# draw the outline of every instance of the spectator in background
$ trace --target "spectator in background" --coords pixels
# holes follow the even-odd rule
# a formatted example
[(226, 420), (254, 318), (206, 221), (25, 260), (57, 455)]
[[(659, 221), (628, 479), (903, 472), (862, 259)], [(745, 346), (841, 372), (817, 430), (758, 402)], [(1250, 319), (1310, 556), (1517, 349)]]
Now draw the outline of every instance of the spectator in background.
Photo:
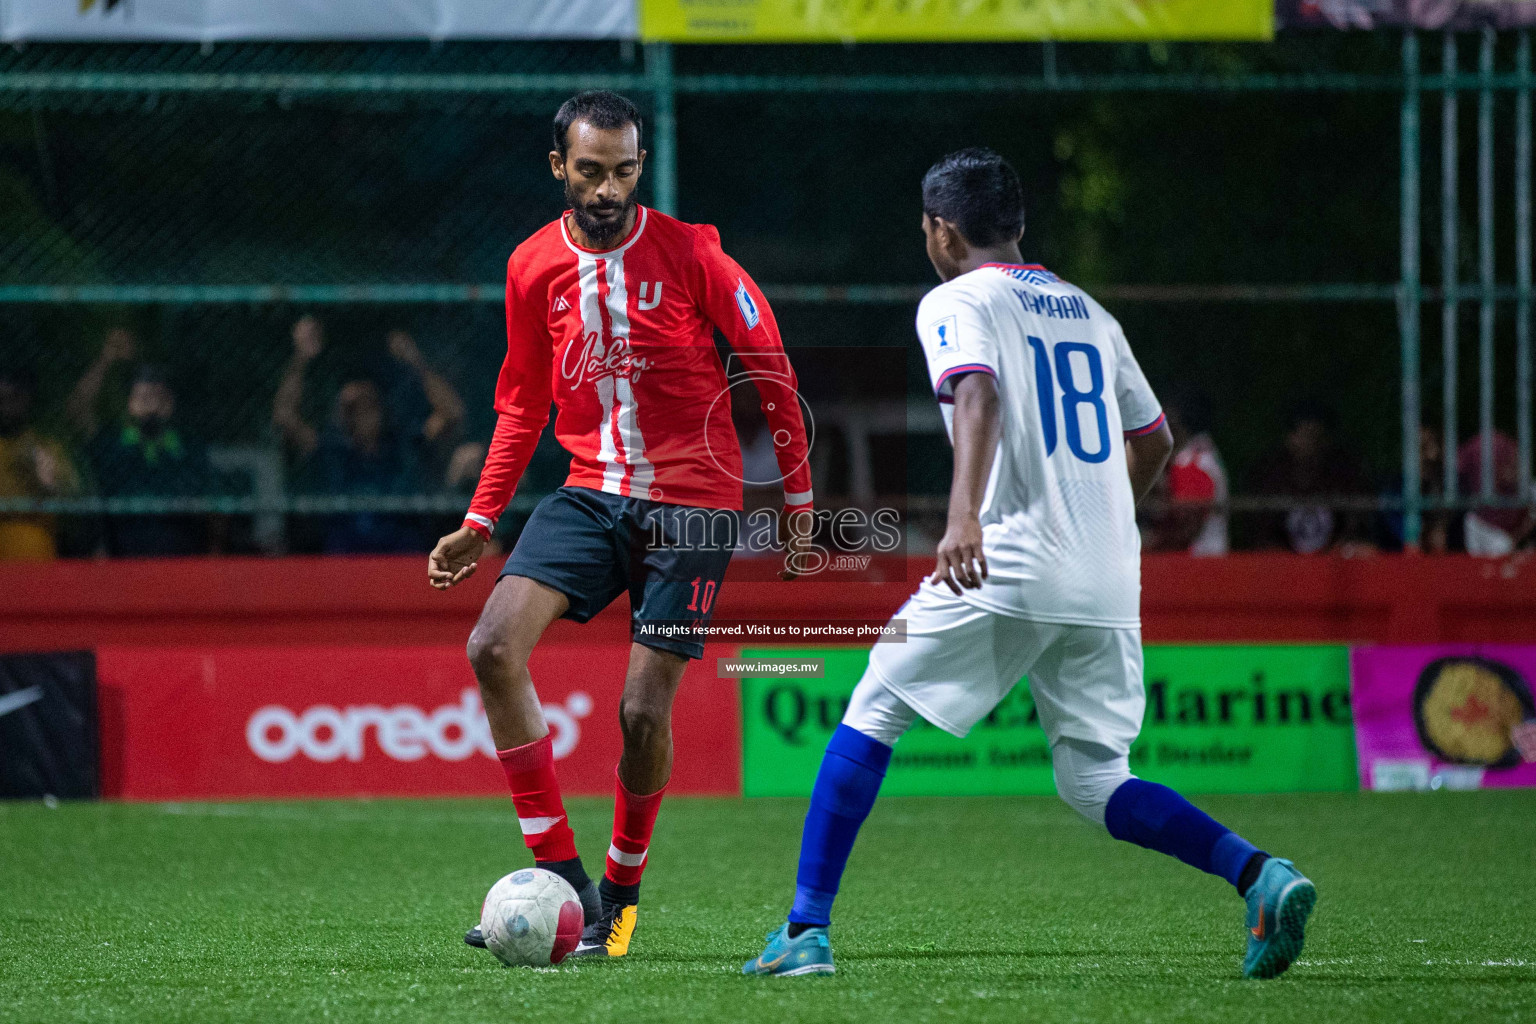
[[(108, 330), (97, 358), (75, 384), (67, 400), (66, 413), (71, 425), (82, 440), (88, 441), (96, 436), (102, 419), (116, 420), (122, 414), (125, 395), (121, 380), (110, 390), (105, 387), (108, 378), (117, 367), (125, 367), (131, 375), (131, 366), (138, 358), (138, 340), (131, 330), (120, 326)], [(109, 415), (102, 417), (100, 405), (104, 394), (109, 394), (112, 399)]]
[[(173, 425), (177, 397), (165, 373), (157, 367), (140, 365), (129, 390), (124, 417), (116, 427), (100, 430), (88, 440), (88, 450), (98, 489), (104, 498), (178, 498), (207, 496), (212, 480), (203, 444)], [(105, 524), (107, 552), (118, 557), (184, 556), (202, 553), (207, 549), (207, 517), (155, 514), (151, 515), (108, 515)], [(93, 409), (96, 397), (89, 395)]]
[[(458, 393), (443, 376), (428, 365), (413, 337), (402, 328), (388, 332), (385, 345), (398, 371), (390, 375), (389, 386), (390, 407), (401, 414), (402, 422), (412, 425), (412, 436), (406, 440), (415, 446), (424, 477), (431, 488), (453, 487), (450, 477), (463, 477), (472, 464), (471, 451), (484, 446), (462, 443), (465, 405)], [(478, 480), (478, 467), (474, 467), (474, 475)], [(427, 408), (420, 408), (423, 398)]]
[[(360, 497), (411, 494), (427, 486), (436, 491), (446, 486), (449, 471), (466, 475), (466, 457), (456, 457), (458, 432), (465, 412), (462, 401), (449, 383), (427, 365), (413, 339), (403, 331), (391, 332), (386, 342), (392, 359), (413, 378), (428, 407), (426, 416), (403, 427), (393, 419), (378, 382), (368, 377), (346, 381), (337, 392), (330, 424), (320, 431), (305, 420), (302, 409), (308, 367), (324, 348), (323, 328), (314, 317), (306, 316), (295, 323), (292, 334), (293, 354), (274, 399), (273, 420), (293, 460), (314, 489), (329, 495)], [(362, 512), (327, 517), (320, 546), (327, 553), (395, 553), (421, 550), (429, 539), (411, 516)]]
[[(1493, 493), (1500, 498), (1517, 499), (1525, 503), (1523, 507), (1498, 507), (1476, 508), (1466, 513), (1464, 523), (1466, 549), (1469, 554), (1485, 557), (1501, 557), (1512, 553), (1536, 536), (1536, 511), (1530, 506), (1534, 495), (1519, 493), (1520, 471), (1518, 444), (1502, 432), (1495, 431), (1492, 437)], [(1457, 463), (1459, 484), (1463, 495), (1472, 498), (1482, 494), (1483, 440), (1481, 434), (1465, 442), (1458, 451)]]
[(1189, 393), (1165, 404), (1164, 409), (1175, 444), (1175, 453), (1158, 487), (1162, 509), (1148, 519), (1147, 548), (1153, 551), (1183, 551), (1196, 556), (1218, 556), (1228, 554), (1228, 517), (1222, 506), (1229, 497), (1227, 473), (1210, 432), (1210, 404), (1203, 394)]
[(1261, 547), (1286, 549), (1299, 554), (1312, 554), (1338, 549), (1347, 554), (1368, 548), (1368, 515), (1359, 510), (1337, 509), (1321, 499), (1370, 496), (1367, 477), (1361, 462), (1335, 439), (1335, 421), (1331, 410), (1320, 403), (1309, 401), (1298, 404), (1289, 415), (1283, 444), (1261, 460), (1256, 473), (1258, 494), (1293, 500), (1288, 509), (1263, 516), (1260, 532)]
[[(1426, 553), (1442, 554), (1462, 548), (1462, 516), (1453, 510), (1431, 509), (1422, 513), (1420, 549)], [(1425, 499), (1439, 500), (1444, 494), (1445, 449), (1441, 433), (1431, 426), (1421, 425), (1419, 435), (1421, 494)], [(1381, 514), (1383, 546), (1390, 550), (1404, 550), (1404, 514), (1399, 508)], [(1404, 496), (1403, 477), (1400, 471), (1382, 497), (1399, 501)]]
[[(41, 499), (69, 497), (79, 493), (79, 478), (61, 442), (39, 431), (31, 422), (36, 386), (31, 374), (20, 370), (0, 370), (0, 498), (24, 498)], [(57, 518), (45, 515), (0, 515), (0, 560), (56, 558), (57, 551)]]
[(487, 453), (487, 446), (480, 442), (466, 441), (459, 444), (454, 448), (445, 473), (444, 486), (448, 491), (472, 496), (477, 487)]

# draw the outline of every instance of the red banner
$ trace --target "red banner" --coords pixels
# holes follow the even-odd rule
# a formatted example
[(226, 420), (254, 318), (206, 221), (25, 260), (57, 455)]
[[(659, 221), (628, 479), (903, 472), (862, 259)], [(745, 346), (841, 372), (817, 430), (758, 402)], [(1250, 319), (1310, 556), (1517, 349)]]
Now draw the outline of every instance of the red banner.
[[(106, 796), (151, 800), (230, 798), (473, 795), (505, 794), (505, 784), (463, 647), (296, 647), (104, 647), (97, 651), (102, 710), (103, 789)], [(626, 641), (593, 644), (541, 643), (529, 664), (551, 727), (560, 781), (568, 794), (610, 794), (621, 745), (618, 704), (631, 646)], [(689, 665), (674, 711), (676, 758), (670, 793), (733, 794), (740, 793), (740, 698), (734, 681), (716, 679), (708, 658)]]

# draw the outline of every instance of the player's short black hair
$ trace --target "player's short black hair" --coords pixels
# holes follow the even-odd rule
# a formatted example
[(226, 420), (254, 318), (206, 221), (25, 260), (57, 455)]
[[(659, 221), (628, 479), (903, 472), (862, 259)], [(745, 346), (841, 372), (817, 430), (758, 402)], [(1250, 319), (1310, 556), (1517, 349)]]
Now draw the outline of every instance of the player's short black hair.
[(583, 120), (599, 130), (611, 130), (633, 125), (638, 137), (642, 131), (642, 118), (635, 104), (620, 94), (605, 90), (591, 90), (578, 93), (563, 103), (555, 115), (553, 126), (553, 144), (563, 159), (567, 152), (569, 127), (576, 121)]
[(955, 225), (968, 242), (978, 247), (1016, 241), (1024, 227), (1023, 195), (1019, 177), (1010, 164), (996, 152), (984, 147), (971, 147), (951, 153), (934, 164), (924, 176), (922, 187), (923, 210), (931, 217), (939, 217)]

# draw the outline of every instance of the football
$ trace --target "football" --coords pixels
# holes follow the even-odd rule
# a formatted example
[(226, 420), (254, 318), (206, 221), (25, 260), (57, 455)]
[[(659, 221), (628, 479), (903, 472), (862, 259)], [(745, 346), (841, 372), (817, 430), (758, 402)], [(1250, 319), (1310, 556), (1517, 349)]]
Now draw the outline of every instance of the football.
[(547, 870), (532, 868), (513, 872), (496, 882), (487, 895), (482, 908), (481, 927), (488, 949), (506, 965), (538, 967), (558, 964), (577, 946), (584, 924), (583, 911), (575, 890), (562, 878)]

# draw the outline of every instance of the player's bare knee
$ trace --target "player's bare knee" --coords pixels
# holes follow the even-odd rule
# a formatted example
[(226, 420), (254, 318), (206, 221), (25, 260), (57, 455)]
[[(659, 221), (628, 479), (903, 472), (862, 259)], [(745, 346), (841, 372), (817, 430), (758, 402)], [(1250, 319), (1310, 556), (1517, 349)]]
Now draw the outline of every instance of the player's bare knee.
[(626, 696), (620, 700), (620, 726), (626, 745), (647, 748), (670, 734), (670, 708), (657, 701)]
[(489, 681), (499, 681), (507, 672), (526, 666), (527, 652), (511, 642), (497, 630), (483, 630), (478, 627), (472, 632), (467, 645), (466, 654), (477, 677), (483, 688)]

